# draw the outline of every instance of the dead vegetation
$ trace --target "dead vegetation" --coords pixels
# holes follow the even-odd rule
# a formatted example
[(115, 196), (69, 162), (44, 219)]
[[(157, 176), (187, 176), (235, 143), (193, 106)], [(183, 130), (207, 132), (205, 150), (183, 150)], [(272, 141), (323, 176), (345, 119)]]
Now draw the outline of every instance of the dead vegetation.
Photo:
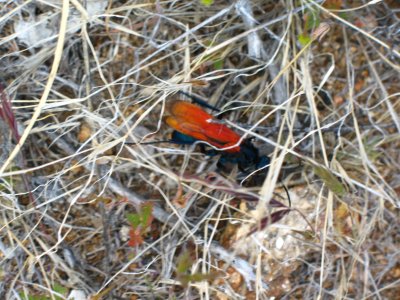
[[(155, 1), (59, 0), (13, 1), (1, 0), (0, 5), (1, 134), (0, 165), (1, 228), (0, 233), (0, 299), (397, 299), (400, 292), (399, 212), (400, 178), (400, 128), (399, 107), (400, 85), (400, 7), (396, 1), (207, 1)], [(196, 94), (221, 110), (219, 119), (245, 137), (252, 137), (261, 154), (271, 158), (268, 174), (243, 174), (234, 164), (221, 168), (217, 157), (201, 153), (200, 146), (149, 142), (169, 140), (172, 130), (163, 121), (167, 103), (173, 99), (187, 99), (179, 91)], [(289, 200), (284, 188), (288, 188), (292, 210), (288, 210)]]

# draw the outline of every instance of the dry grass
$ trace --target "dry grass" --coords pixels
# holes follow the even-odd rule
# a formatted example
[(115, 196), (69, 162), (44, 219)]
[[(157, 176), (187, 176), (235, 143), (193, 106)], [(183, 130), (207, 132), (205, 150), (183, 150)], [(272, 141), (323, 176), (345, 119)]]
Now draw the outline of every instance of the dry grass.
[[(5, 90), (2, 94), (0, 190), (1, 203), (0, 252), (0, 299), (395, 299), (400, 293), (400, 200), (400, 120), (399, 116), (400, 76), (400, 6), (394, 1), (236, 1), (217, 1), (209, 6), (200, 1), (130, 1), (72, 0), (4, 1), (0, 2), (0, 79)], [(206, 157), (196, 146), (145, 143), (169, 139), (172, 130), (163, 122), (168, 101), (179, 98), (178, 90), (199, 95), (221, 109), (224, 122), (246, 137), (252, 137), (262, 153), (272, 158), (267, 176), (237, 182), (238, 171), (235, 166), (224, 173), (217, 166), (217, 156)], [(283, 183), (289, 190), (293, 211), (253, 234), (248, 233), (265, 217), (277, 210), (271, 206), (271, 198), (287, 204)], [(130, 218), (141, 219), (137, 235), (133, 235)], [(257, 202), (246, 200), (245, 195), (260, 195)], [(153, 219), (143, 210), (149, 202)]]

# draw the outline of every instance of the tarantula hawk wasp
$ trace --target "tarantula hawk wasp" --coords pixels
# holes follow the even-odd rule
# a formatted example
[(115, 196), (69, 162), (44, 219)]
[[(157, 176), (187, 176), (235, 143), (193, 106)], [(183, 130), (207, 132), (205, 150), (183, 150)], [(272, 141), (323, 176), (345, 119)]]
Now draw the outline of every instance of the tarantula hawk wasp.
[(170, 141), (177, 144), (192, 144), (199, 141), (208, 143), (214, 148), (206, 151), (203, 144), (203, 152), (208, 155), (213, 155), (220, 154), (220, 158), (218, 162), (218, 166), (223, 169), (225, 164), (229, 163), (238, 165), (239, 170), (246, 174), (254, 170), (263, 168), (267, 171), (270, 160), (268, 156), (260, 155), (259, 150), (253, 145), (252, 138), (243, 139), (242, 136), (237, 133), (207, 112), (201, 106), (218, 112), (218, 109), (210, 105), (205, 101), (195, 96), (181, 92), (179, 92), (191, 98), (195, 104), (182, 100), (172, 100), (167, 105), (167, 110), (169, 114), (165, 119), (166, 124), (175, 130)]

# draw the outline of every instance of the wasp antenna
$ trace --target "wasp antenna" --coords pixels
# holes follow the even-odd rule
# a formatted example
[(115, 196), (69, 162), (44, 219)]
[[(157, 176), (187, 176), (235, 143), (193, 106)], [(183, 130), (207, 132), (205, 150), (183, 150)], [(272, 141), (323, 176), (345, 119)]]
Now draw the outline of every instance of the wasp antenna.
[(207, 108), (217, 112), (220, 112), (220, 110), (214, 106), (210, 105), (207, 101), (197, 96), (193, 95), (190, 94), (182, 91), (178, 91), (178, 93), (182, 94), (190, 98), (193, 102), (198, 104), (199, 105)]
[(289, 203), (288, 207), (291, 208), (291, 200), (290, 195), (288, 189), (282, 180), (280, 180), (281, 183), (286, 193), (288, 199), (288, 203)]
[(144, 145), (158, 144), (163, 143), (174, 143), (174, 141), (168, 140), (159, 140), (159, 141), (143, 142), (124, 142), (124, 144), (131, 145), (133, 144)]

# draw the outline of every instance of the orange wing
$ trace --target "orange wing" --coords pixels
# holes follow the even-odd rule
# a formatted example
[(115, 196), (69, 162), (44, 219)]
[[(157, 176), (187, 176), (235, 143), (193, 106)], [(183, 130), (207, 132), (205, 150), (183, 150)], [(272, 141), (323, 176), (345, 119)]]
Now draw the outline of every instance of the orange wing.
[[(216, 120), (211, 115), (207, 113), (198, 106), (181, 100), (176, 100), (169, 103), (167, 108), (170, 114), (165, 120), (168, 125), (177, 131), (194, 138), (206, 142), (218, 148), (225, 148), (237, 144), (241, 137), (236, 133), (225, 125), (223, 124), (218, 124)], [(232, 153), (236, 153), (240, 151), (240, 146), (238, 146), (225, 150), (226, 151)]]

